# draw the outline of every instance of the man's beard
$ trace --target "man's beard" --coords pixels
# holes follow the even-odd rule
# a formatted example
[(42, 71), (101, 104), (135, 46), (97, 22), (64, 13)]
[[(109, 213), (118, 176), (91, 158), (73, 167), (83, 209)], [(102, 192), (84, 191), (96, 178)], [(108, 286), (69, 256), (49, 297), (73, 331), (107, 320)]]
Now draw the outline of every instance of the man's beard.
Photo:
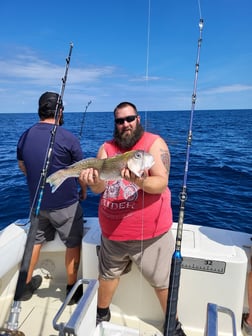
[(136, 129), (130, 135), (126, 136), (121, 135), (118, 130), (116, 126), (115, 125), (114, 134), (114, 140), (117, 146), (122, 149), (126, 149), (128, 150), (134, 146), (142, 136), (144, 132), (144, 130), (141, 124), (139, 123), (137, 123)]

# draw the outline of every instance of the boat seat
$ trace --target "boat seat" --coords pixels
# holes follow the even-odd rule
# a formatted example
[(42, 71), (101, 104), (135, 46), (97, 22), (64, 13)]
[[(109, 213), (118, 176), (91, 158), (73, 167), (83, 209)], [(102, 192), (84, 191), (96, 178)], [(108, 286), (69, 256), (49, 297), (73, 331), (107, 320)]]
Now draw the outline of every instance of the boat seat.
[[(0, 232), (0, 247), (1, 251), (0, 258), (0, 278), (4, 277), (12, 268), (17, 266), (21, 261), (23, 254), (25, 246), (26, 239), (27, 237), (25, 231), (21, 228), (14, 224), (13, 223)], [(8, 262), (6, 262), (6, 257), (8, 258)]]
[(207, 322), (205, 332), (205, 336), (218, 336), (218, 313), (223, 313), (229, 315), (231, 319), (232, 327), (232, 333), (231, 335), (235, 336), (237, 335), (236, 328), (235, 316), (232, 310), (225, 307), (219, 306), (213, 303), (208, 303), (207, 308)]

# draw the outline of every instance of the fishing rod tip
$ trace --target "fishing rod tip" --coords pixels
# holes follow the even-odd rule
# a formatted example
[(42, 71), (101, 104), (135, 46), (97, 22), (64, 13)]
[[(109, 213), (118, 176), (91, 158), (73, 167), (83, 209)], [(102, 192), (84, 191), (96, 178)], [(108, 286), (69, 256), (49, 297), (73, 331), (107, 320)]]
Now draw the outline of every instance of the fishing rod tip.
[(202, 22), (204, 22), (202, 18), (201, 18), (199, 23), (199, 27), (201, 31), (203, 28), (204, 23)]
[(70, 47), (73, 48), (73, 42), (70, 42)]

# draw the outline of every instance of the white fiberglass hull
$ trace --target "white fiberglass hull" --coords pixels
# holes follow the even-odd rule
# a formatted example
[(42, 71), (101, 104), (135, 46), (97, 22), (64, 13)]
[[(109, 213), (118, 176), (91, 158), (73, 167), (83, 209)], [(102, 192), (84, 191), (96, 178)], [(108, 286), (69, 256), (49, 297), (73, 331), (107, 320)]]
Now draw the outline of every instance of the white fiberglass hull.
[[(122, 277), (111, 307), (112, 313), (111, 323), (96, 328), (95, 323), (97, 292), (97, 248), (100, 242), (100, 230), (97, 218), (86, 218), (85, 231), (82, 244), (82, 263), (79, 273), (79, 279), (85, 279), (84, 291), (87, 287), (87, 295), (78, 305), (62, 307), (65, 296), (66, 280), (64, 262), (64, 253), (65, 249), (58, 237), (52, 242), (45, 244), (42, 249), (36, 273), (43, 275), (43, 282), (41, 286), (29, 301), (22, 302), (16, 328), (27, 336), (43, 336), (64, 335), (64, 326), (68, 329), (69, 335), (88, 335), (92, 336), (109, 335), (144, 335), (153, 336), (162, 335), (161, 331), (164, 323), (164, 317), (154, 292), (134, 266), (129, 274)], [(187, 335), (203, 335), (206, 324), (207, 306), (209, 302), (231, 309), (235, 313), (237, 334), (241, 335), (240, 321), (243, 312), (247, 310), (246, 280), (247, 276), (247, 256), (250, 252), (251, 243), (249, 234), (186, 224), (183, 229), (182, 250), (183, 261), (181, 270), (178, 309), (179, 318)], [(12, 305), (19, 268), (25, 244), (27, 226), (12, 224), (0, 233), (0, 327), (7, 328), (10, 317), (10, 306)], [(225, 314), (219, 314), (218, 325), (219, 335), (232, 335), (232, 328), (230, 317)], [(176, 236), (176, 222), (173, 226), (174, 236)], [(57, 316), (60, 307), (64, 309)], [(91, 278), (91, 287), (87, 285)]]

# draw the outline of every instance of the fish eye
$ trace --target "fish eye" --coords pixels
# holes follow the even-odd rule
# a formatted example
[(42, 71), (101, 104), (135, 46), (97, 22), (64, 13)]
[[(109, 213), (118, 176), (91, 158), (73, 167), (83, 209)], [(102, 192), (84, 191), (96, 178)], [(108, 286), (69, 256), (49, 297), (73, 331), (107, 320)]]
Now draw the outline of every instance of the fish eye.
[(135, 153), (135, 157), (138, 159), (141, 159), (142, 157), (142, 153), (138, 151), (138, 152)]

